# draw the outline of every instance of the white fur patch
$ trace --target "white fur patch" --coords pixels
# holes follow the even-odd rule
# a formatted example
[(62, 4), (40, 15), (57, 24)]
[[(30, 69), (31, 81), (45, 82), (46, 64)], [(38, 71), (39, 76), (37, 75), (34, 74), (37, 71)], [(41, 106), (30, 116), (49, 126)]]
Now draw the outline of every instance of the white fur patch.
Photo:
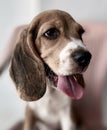
[(83, 44), (81, 40), (76, 39), (72, 38), (72, 41), (67, 44), (65, 48), (61, 51), (59, 57), (60, 61), (59, 70), (58, 74), (61, 75), (65, 75), (72, 74), (72, 71), (74, 67), (74, 62), (71, 57), (72, 51), (79, 48), (79, 47), (85, 49), (86, 49), (85, 45)]
[(71, 118), (72, 117), (67, 115), (71, 115), (71, 108), (70, 107), (66, 107), (65, 110), (65, 111), (60, 110), (60, 118), (61, 122), (62, 130), (75, 130), (75, 126)]
[[(74, 38), (72, 38), (72, 41), (68, 43), (68, 46), (67, 44), (66, 49), (78, 49), (76, 48), (80, 47), (85, 49), (86, 48), (82, 41)], [(64, 47), (64, 49), (65, 49), (65, 48)]]

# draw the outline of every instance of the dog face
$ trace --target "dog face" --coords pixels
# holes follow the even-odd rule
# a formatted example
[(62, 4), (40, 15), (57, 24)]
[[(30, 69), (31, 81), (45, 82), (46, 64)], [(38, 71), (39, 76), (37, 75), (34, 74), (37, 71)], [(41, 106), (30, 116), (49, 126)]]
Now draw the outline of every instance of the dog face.
[[(91, 55), (90, 54), (86, 49), (86, 48), (82, 41), (82, 34), (84, 31), (82, 27), (77, 23), (74, 21), (72, 17), (66, 14), (64, 13), (66, 12), (55, 12), (51, 11), (53, 12), (47, 12), (49, 13), (45, 16), (45, 20), (43, 21), (41, 20), (42, 24), (43, 23), (38, 30), (37, 36), (35, 40), (35, 43), (40, 54), (45, 63), (58, 75), (69, 75), (75, 73), (79, 73), (81, 72), (87, 67), (90, 60)], [(55, 15), (55, 14), (59, 15), (57, 16), (53, 19), (53, 18)], [(68, 21), (69, 19), (69, 23)]]
[[(84, 86), (83, 78), (81, 74), (87, 68), (91, 58), (91, 55), (86, 48), (82, 41), (82, 35), (84, 32), (84, 30), (81, 25), (79, 25), (68, 13), (61, 11), (57, 10), (53, 10), (51, 11), (46, 11), (35, 17), (29, 26), (24, 32), (22, 38), (24, 40), (20, 40), (21, 45), (17, 44), (15, 52), (12, 61), (11, 72), (11, 76), (15, 82), (15, 84), (17, 80), (18, 91), (19, 89), (22, 96), (21, 97), (25, 100), (35, 100), (39, 98), (45, 93), (46, 87), (46, 76), (47, 76), (54, 86), (58, 88), (64, 92), (64, 93), (73, 98), (77, 99), (81, 97), (83, 93), (83, 88), (80, 86)], [(19, 70), (23, 70), (24, 75), (22, 77), (22, 81), (19, 77), (20, 77), (22, 72), (20, 71)], [(25, 88), (26, 85), (25, 80), (30, 86)], [(29, 90), (31, 85), (33, 92), (33, 93)], [(20, 51), (21, 56), (16, 56), (19, 55), (19, 49)], [(33, 71), (28, 71), (29, 67)], [(26, 54), (27, 55), (27, 59), (28, 60), (24, 61), (26, 58)], [(23, 79), (25, 84), (22, 85), (22, 84)], [(19, 73), (16, 73), (17, 69), (18, 69)], [(31, 93), (30, 96), (28, 96), (30, 92)], [(23, 63), (18, 63), (21, 62), (21, 59)], [(16, 70), (14, 69), (12, 68), (16, 68)], [(20, 64), (19, 66), (17, 65)], [(41, 84), (38, 83), (40, 82)]]

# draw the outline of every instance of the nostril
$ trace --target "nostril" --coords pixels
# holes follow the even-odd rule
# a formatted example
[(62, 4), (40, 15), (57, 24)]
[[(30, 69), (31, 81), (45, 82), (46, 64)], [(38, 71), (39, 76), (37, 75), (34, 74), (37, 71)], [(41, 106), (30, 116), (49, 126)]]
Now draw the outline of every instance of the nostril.
[(86, 67), (89, 63), (91, 58), (91, 54), (87, 51), (79, 50), (80, 51), (76, 51), (72, 53), (72, 56), (74, 60), (79, 66)]

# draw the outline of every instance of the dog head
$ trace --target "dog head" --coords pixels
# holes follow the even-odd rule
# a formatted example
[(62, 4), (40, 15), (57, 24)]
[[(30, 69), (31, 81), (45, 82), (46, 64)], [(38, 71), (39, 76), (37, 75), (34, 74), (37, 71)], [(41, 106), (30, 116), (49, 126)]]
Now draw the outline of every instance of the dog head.
[(50, 11), (46, 11), (40, 14), (34, 18), (27, 28), (23, 30), (21, 34), (17, 44), (12, 58), (10, 70), (10, 74), (15, 84), (20, 96), (23, 100), (31, 101), (36, 100), (42, 97), (44, 94), (46, 90), (46, 76), (50, 80), (55, 87), (61, 90), (66, 94), (71, 97), (77, 99), (79, 99), (83, 94), (84, 81), (81, 73), (85, 71), (88, 66), (89, 63), (91, 58), (91, 55), (83, 43), (82, 39), (82, 35), (84, 32), (84, 30), (81, 25), (76, 22), (69, 14), (63, 11), (57, 10), (52, 10)]

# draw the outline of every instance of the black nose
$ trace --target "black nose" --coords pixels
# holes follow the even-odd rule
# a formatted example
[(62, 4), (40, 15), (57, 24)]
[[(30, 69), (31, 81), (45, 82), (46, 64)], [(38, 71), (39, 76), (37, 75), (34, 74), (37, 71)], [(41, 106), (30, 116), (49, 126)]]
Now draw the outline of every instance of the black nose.
[(91, 54), (87, 51), (81, 50), (77, 51), (76, 51), (72, 53), (72, 56), (75, 62), (80, 66), (84, 68), (87, 66), (88, 66), (89, 63), (91, 58)]

